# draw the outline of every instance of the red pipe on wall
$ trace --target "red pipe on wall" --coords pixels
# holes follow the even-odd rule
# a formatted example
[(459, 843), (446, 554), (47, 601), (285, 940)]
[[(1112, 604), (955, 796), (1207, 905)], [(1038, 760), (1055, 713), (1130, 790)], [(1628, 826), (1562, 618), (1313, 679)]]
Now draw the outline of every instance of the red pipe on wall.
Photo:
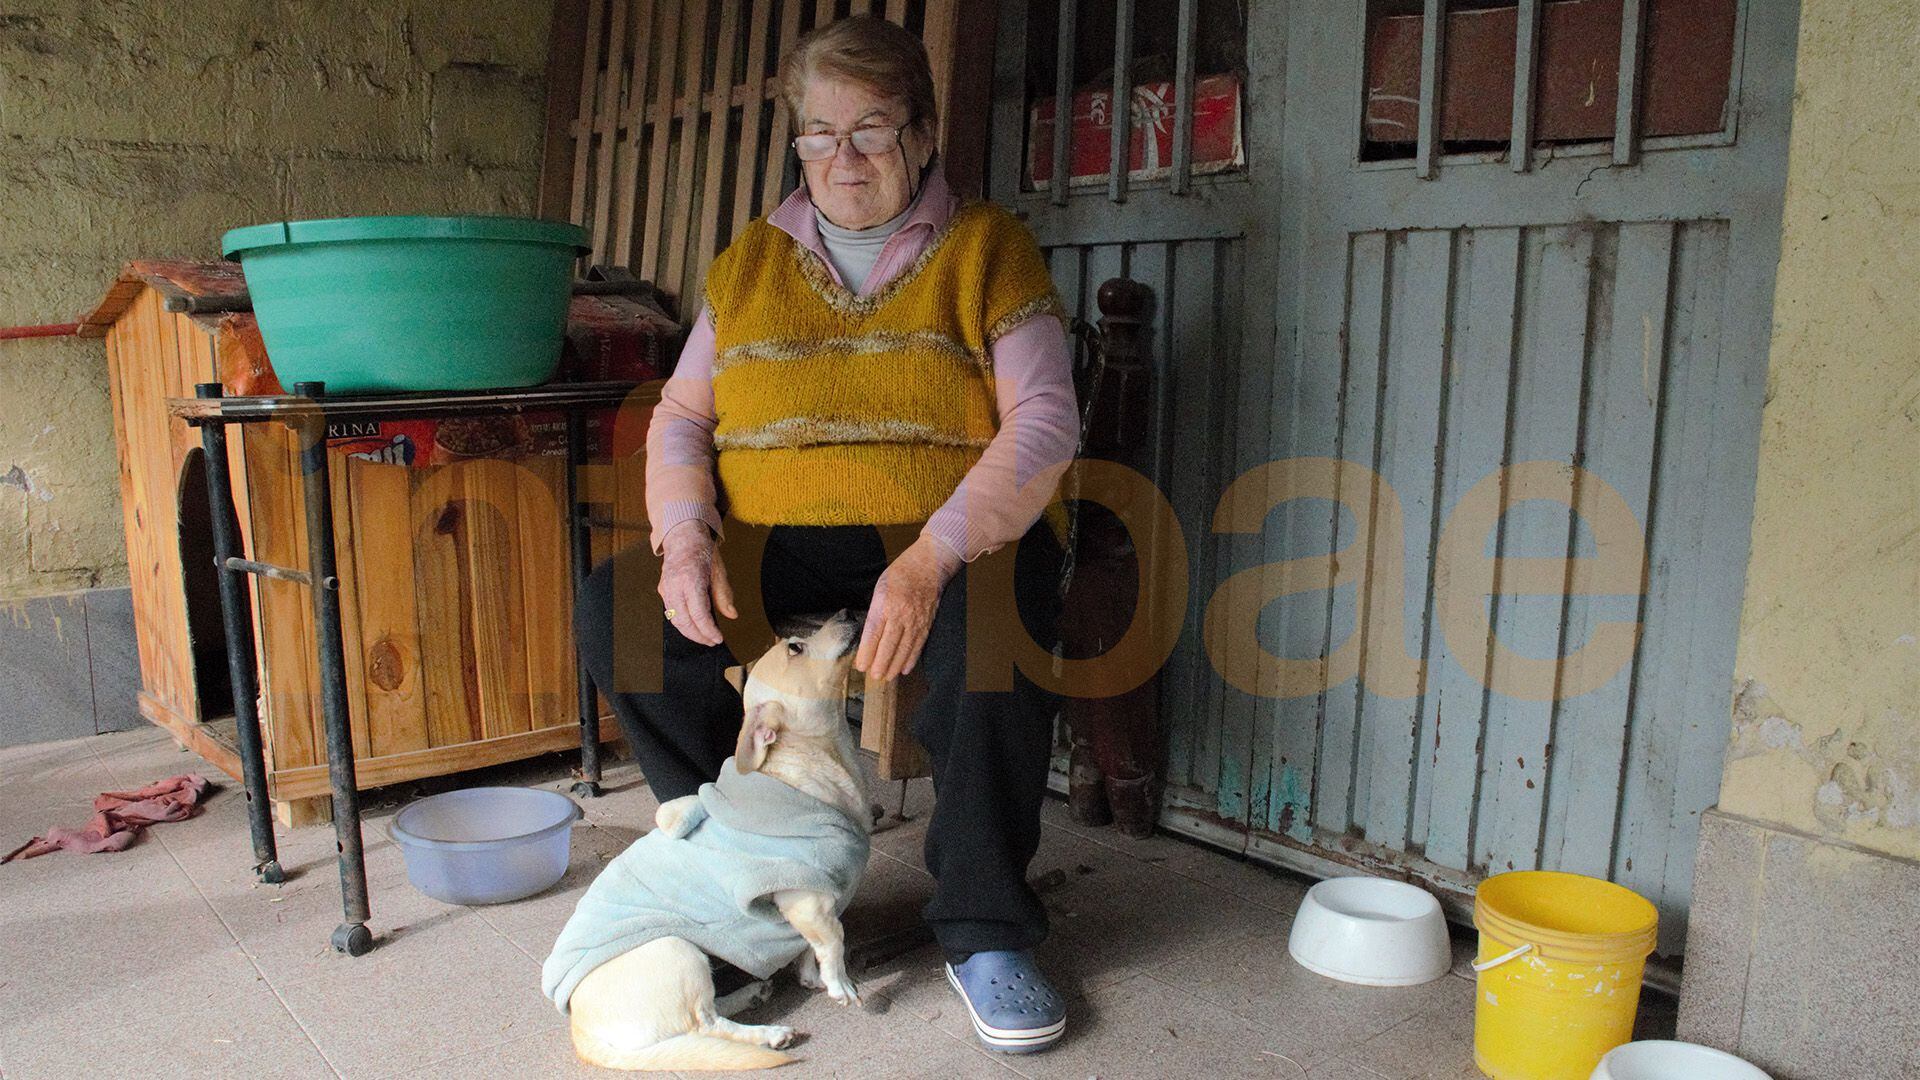
[(83, 324), (73, 323), (0, 327), (0, 340), (48, 337), (72, 336), (78, 333)]

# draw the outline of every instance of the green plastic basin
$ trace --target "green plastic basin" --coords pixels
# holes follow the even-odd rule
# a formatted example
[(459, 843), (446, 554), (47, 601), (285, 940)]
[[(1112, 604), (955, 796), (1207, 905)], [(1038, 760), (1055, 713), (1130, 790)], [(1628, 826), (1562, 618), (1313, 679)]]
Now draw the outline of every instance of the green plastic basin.
[(574, 258), (590, 250), (584, 229), (571, 224), (512, 217), (387, 216), (282, 222), (231, 229), (221, 239), (224, 254), (242, 265), (265, 347), (281, 385), (290, 391), (296, 382), (323, 381), (327, 392), (484, 389), (536, 385), (551, 378), (561, 355)]

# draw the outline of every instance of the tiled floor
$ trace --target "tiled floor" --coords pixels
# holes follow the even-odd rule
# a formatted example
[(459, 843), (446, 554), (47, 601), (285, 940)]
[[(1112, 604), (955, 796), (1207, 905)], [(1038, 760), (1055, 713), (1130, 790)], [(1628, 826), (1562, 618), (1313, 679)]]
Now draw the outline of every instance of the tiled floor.
[[(538, 992), (537, 965), (598, 868), (650, 825), (654, 802), (630, 765), (609, 769), (607, 796), (585, 802), (568, 877), (553, 891), (525, 902), (488, 908), (447, 907), (412, 890), (384, 821), (420, 784), (370, 797), (365, 832), (377, 949), (358, 960), (332, 953), (327, 937), (340, 918), (330, 827), (278, 831), (289, 882), (276, 888), (252, 881), (243, 801), (236, 786), (154, 729), (0, 751), (0, 849), (55, 824), (80, 824), (92, 794), (197, 769), (223, 783), (200, 818), (156, 828), (125, 853), (89, 856), (61, 853), (0, 867), (0, 1076), (10, 1080), (141, 1075), (507, 1077), (591, 1075), (573, 1060), (563, 1020)], [(1477, 1077), (1471, 1062), (1472, 984), (1463, 976), (1402, 990), (1358, 988), (1314, 976), (1289, 961), (1284, 941), (1304, 883), (1164, 836), (1134, 843), (1108, 830), (1081, 830), (1053, 803), (1035, 874), (1059, 869), (1065, 880), (1045, 893), (1055, 926), (1042, 963), (1071, 997), (1069, 1039), (1048, 1053), (1011, 1059), (979, 1050), (928, 946), (866, 971), (867, 1011), (849, 1011), (787, 983), (755, 1019), (778, 1019), (811, 1034), (781, 1077), (1266, 1077), (1321, 1080)], [(856, 942), (911, 922), (930, 891), (912, 823), (876, 836), (873, 864), (846, 921)], [(552, 758), (493, 773), (488, 780), (565, 787), (563, 760)], [(909, 791), (909, 813), (922, 811), (930, 794), (922, 781)], [(1646, 1018), (1657, 1033), (1661, 1003), (1649, 1001)]]

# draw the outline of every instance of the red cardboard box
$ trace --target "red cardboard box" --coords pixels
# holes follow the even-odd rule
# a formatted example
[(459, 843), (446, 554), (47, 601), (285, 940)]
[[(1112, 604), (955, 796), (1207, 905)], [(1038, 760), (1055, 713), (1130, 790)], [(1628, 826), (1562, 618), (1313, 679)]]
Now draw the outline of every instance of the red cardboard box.
[[(1691, 0), (1649, 4), (1643, 59), (1640, 134), (1644, 137), (1709, 134), (1724, 127), (1734, 49), (1736, 0)], [(1614, 134), (1622, 8), (1618, 0), (1555, 0), (1542, 6), (1534, 138), (1538, 143), (1609, 139)], [(1517, 8), (1510, 6), (1454, 12), (1447, 15), (1439, 135), (1445, 141), (1505, 142), (1510, 136)], [(1364, 123), (1367, 139), (1377, 142), (1414, 143), (1417, 134), (1422, 15), (1380, 19), (1368, 43), (1368, 90)]]
[[(1237, 75), (1219, 74), (1197, 79), (1194, 88), (1192, 173), (1214, 173), (1245, 165), (1241, 128), (1242, 89)], [(1174, 87), (1172, 82), (1151, 82), (1135, 86), (1131, 95), (1129, 127), (1129, 178), (1137, 180), (1162, 178), (1170, 173), (1173, 153)], [(1073, 97), (1073, 126), (1069, 183), (1077, 187), (1105, 183), (1111, 161), (1113, 96), (1111, 89), (1083, 89)], [(1027, 177), (1029, 188), (1039, 188), (1052, 183), (1055, 100), (1049, 96), (1036, 102), (1030, 110)]]

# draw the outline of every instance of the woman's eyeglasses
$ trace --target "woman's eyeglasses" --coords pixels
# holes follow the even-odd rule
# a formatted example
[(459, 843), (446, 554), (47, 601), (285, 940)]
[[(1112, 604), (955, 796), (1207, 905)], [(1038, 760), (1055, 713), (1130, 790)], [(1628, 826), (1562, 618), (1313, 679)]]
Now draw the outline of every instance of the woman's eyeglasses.
[(850, 141), (857, 152), (867, 156), (889, 153), (899, 144), (905, 125), (895, 127), (862, 127), (847, 135), (826, 132), (803, 134), (793, 139), (792, 144), (798, 158), (803, 161), (818, 161), (835, 157), (841, 141)]

